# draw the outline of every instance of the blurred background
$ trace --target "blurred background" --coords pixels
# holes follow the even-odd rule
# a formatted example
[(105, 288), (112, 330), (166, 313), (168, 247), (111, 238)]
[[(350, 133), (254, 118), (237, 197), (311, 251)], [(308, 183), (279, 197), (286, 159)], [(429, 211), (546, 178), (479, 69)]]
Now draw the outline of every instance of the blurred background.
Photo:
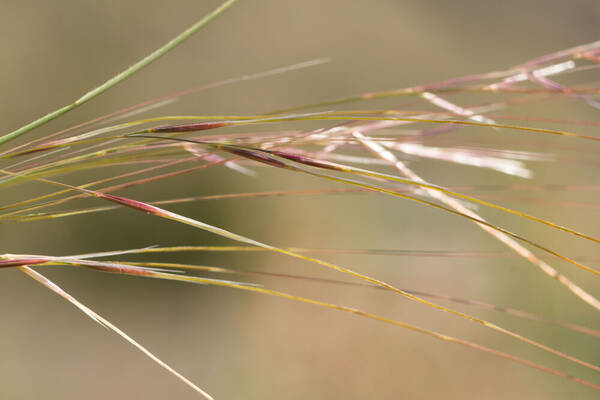
[[(204, 91), (147, 114), (152, 115), (255, 114), (327, 99), (434, 82), (458, 76), (504, 69), (544, 54), (596, 40), (600, 4), (595, 0), (562, 2), (534, 1), (301, 1), (254, 0), (241, 1), (190, 40), (148, 68), (92, 102), (30, 134), (29, 138), (42, 136), (153, 97), (230, 78), (323, 57), (333, 60), (320, 66)], [(592, 389), (495, 357), (353, 315), (231, 289), (104, 274), (72, 268), (38, 269), (88, 306), (117, 325), (218, 399), (461, 398), (593, 399), (598, 395)], [(0, 118), (6, 133), (71, 101), (149, 53), (215, 8), (219, 1), (4, 1), (0, 13)], [(99, 327), (70, 304), (16, 270), (2, 270), (0, 284), (0, 399), (197, 398), (195, 394), (113, 333)], [(219, 200), (167, 206), (171, 210), (276, 246), (359, 249), (506, 251), (502, 245), (468, 221), (417, 204), (378, 194), (331, 195)], [(548, 318), (600, 328), (596, 313), (527, 262), (514, 257), (407, 257), (347, 254), (317, 254), (322, 258), (383, 280), (399, 287), (467, 298), (526, 310)], [(199, 230), (126, 209), (106, 213), (35, 222), (0, 224), (0, 252), (65, 255), (158, 245), (226, 245), (234, 243)], [(598, 383), (597, 374), (494, 332), (380, 290), (290, 279), (240, 276), (240, 280), (333, 303), (348, 305), (493, 347)], [(466, 145), (559, 154), (554, 162), (528, 162), (537, 183), (598, 184), (596, 148), (587, 142), (470, 127), (430, 140), (433, 146)], [(248, 164), (260, 174), (252, 179), (225, 168), (213, 168), (117, 193), (141, 200), (258, 191), (341, 187), (299, 174)], [(598, 192), (504, 192), (502, 204), (600, 237)], [(174, 253), (137, 259), (179, 262), (345, 280), (349, 279), (305, 262), (267, 253)], [(600, 351), (595, 339), (570, 331), (464, 305), (442, 303), (500, 325), (592, 363), (600, 364)], [(407, 161), (420, 176), (439, 185), (519, 184), (527, 181), (486, 170), (414, 158)], [(597, 245), (485, 209), (485, 217), (570, 256), (598, 256)], [(597, 120), (597, 111), (576, 101), (554, 101), (516, 109), (521, 114), (582, 120)], [(26, 183), (1, 192), (4, 205), (55, 189)], [(599, 293), (600, 285), (591, 275), (566, 263), (551, 263), (592, 293)], [(97, 170), (58, 177), (64, 182), (80, 184), (99, 178)], [(308, 129), (331, 124), (316, 122), (273, 125), (267, 129)], [(576, 201), (596, 206), (562, 207), (552, 203), (527, 202), (532, 199)], [(393, 107), (409, 100), (389, 99), (349, 108)], [(594, 135), (594, 127), (537, 125)], [(87, 199), (72, 207), (103, 205), (100, 201)]]

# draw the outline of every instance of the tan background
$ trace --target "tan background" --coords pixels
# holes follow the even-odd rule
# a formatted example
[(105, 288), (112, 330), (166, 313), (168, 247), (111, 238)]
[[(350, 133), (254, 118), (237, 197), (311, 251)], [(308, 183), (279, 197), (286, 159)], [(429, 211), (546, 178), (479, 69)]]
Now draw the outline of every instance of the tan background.
[[(32, 134), (42, 135), (161, 94), (324, 56), (334, 59), (325, 66), (207, 91), (152, 114), (248, 114), (374, 90), (391, 89), (508, 67), (539, 55), (597, 39), (598, 1), (300, 1), (242, 1), (177, 50), (97, 100)], [(596, 395), (592, 389), (474, 351), (350, 315), (234, 290), (138, 279), (63, 268), (46, 272), (67, 290), (132, 335), (219, 399), (349, 399), (370, 398), (593, 399)], [(0, 119), (6, 132), (71, 101), (156, 48), (219, 4), (214, 1), (5, 1), (0, 2)], [(192, 392), (115, 335), (98, 327), (67, 303), (17, 271), (4, 270), (0, 282), (0, 399), (196, 398)], [(235, 200), (174, 206), (169, 209), (279, 246), (461, 250), (502, 250), (501, 246), (465, 221), (413, 204), (377, 195)], [(324, 255), (327, 259), (405, 287), (483, 300), (599, 328), (597, 315), (521, 259), (458, 259)], [(125, 209), (111, 213), (42, 222), (0, 225), (0, 252), (62, 255), (152, 245), (230, 243), (224, 239)], [(598, 375), (487, 330), (375, 290), (275, 279), (261, 279), (266, 286), (369, 310), (516, 354), (596, 382)], [(260, 167), (260, 179), (247, 179), (227, 170), (205, 171), (122, 193), (146, 200), (180, 196), (294, 188), (335, 187), (311, 179)], [(564, 157), (582, 162), (532, 163), (540, 183), (597, 183), (597, 159), (589, 145), (508, 133), (480, 143), (484, 145), (539, 151), (556, 144), (571, 146)], [(600, 362), (597, 340), (561, 329), (467, 307), (453, 305), (596, 364)], [(189, 254), (159, 259), (238, 268), (339, 278), (312, 265), (274, 255)], [(522, 181), (489, 172), (417, 160), (412, 165), (425, 177), (439, 184), (510, 183)], [(597, 246), (492, 212), (485, 215), (569, 255), (598, 255)], [(598, 210), (509, 203), (513, 206), (599, 236)], [(572, 101), (562, 108), (538, 108), (539, 115), (593, 119), (597, 114)], [(2, 204), (48, 190), (33, 184), (1, 192)], [(487, 130), (465, 129), (439, 143), (473, 144)], [(570, 266), (555, 264), (594, 293), (600, 290), (598, 281)], [(598, 201), (598, 194), (552, 193), (553, 198)], [(79, 184), (94, 177), (94, 172), (63, 178)], [(544, 194), (519, 192), (519, 197), (538, 197)], [(593, 134), (593, 129), (566, 127)], [(91, 200), (78, 206), (99, 204)]]

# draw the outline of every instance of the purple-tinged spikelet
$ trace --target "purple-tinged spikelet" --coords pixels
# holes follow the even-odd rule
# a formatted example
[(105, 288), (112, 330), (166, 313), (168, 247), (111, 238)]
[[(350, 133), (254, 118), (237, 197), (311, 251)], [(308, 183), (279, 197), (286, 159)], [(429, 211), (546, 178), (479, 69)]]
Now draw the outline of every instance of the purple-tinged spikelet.
[(29, 265), (40, 264), (45, 263), (51, 261), (48, 259), (42, 259), (38, 258), (30, 259), (24, 258), (26, 259), (18, 259), (0, 260), (0, 268), (16, 267), (20, 266)]
[(321, 168), (337, 171), (345, 171), (346, 169), (336, 164), (325, 161), (313, 159), (302, 155), (289, 153), (275, 150), (269, 152), (270, 153), (289, 160), (303, 164), (316, 167)]
[(209, 122), (203, 122), (191, 124), (171, 125), (148, 129), (147, 132), (150, 133), (166, 133), (187, 132), (200, 131), (219, 128), (231, 125), (231, 123), (219, 121), (213, 121)]
[(232, 146), (225, 145), (221, 145), (217, 147), (220, 149), (239, 156), (250, 159), (273, 166), (281, 168), (289, 168), (286, 164), (268, 155), (268, 154), (241, 148)]
[(136, 209), (143, 212), (151, 214), (160, 215), (164, 215), (164, 211), (157, 207), (135, 200), (119, 196), (112, 195), (98, 192), (93, 192), (96, 196), (125, 206), (131, 208)]

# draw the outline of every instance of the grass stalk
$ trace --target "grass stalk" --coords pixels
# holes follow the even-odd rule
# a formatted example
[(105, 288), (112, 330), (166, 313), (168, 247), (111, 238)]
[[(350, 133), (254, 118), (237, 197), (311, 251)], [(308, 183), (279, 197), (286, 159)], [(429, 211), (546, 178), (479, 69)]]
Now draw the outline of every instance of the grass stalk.
[(0, 137), (0, 146), (61, 116), (100, 95), (144, 68), (164, 55), (192, 36), (235, 3), (238, 0), (225, 0), (219, 7), (158, 49), (153, 52), (128, 68), (105, 82), (99, 86), (86, 93), (74, 102), (68, 105), (54, 111), (34, 121)]
[(143, 353), (154, 362), (166, 370), (206, 399), (211, 400), (215, 400), (210, 395), (156, 356), (146, 348), (139, 343), (109, 321), (98, 314), (83, 304), (47, 278), (27, 265), (19, 266), (20, 270), (33, 279), (73, 304), (86, 315), (96, 322), (120, 336)]

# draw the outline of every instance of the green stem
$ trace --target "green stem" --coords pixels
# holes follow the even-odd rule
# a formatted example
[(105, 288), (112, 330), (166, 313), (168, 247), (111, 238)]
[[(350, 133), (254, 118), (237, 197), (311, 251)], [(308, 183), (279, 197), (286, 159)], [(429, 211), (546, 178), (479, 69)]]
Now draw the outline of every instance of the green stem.
[(163, 46), (117, 75), (85, 94), (73, 103), (52, 112), (12, 132), (0, 137), (0, 145), (8, 142), (24, 134), (49, 122), (91, 100), (142, 69), (168, 52), (193, 35), (236, 2), (238, 0), (227, 0), (211, 13), (167, 43)]

